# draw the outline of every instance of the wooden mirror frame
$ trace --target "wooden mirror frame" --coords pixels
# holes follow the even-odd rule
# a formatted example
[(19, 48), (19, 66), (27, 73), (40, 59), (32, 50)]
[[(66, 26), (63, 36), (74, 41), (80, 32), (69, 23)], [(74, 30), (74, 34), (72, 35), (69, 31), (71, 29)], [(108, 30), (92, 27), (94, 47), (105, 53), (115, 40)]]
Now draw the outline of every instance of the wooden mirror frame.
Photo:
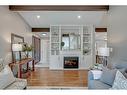
[[(14, 38), (17, 38), (22, 40), (22, 44), (23, 42), (24, 44), (24, 37), (20, 36), (16, 34), (11, 33), (11, 45), (12, 57), (12, 62), (15, 62), (15, 58), (14, 53), (12, 50), (12, 44), (16, 43), (14, 42)], [(17, 42), (20, 43), (21, 43), (21, 42)], [(21, 54), (20, 57), (21, 59)]]

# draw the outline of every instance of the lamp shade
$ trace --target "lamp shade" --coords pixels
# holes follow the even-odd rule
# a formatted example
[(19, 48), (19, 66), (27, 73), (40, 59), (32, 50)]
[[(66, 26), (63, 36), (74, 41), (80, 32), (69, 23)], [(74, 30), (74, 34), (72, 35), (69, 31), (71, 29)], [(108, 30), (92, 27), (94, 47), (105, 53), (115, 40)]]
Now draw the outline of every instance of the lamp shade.
[(103, 48), (99, 48), (98, 51), (98, 55), (101, 56), (109, 56), (110, 50), (109, 48), (105, 47)]
[(22, 45), (20, 44), (12, 44), (12, 51), (22, 51)]

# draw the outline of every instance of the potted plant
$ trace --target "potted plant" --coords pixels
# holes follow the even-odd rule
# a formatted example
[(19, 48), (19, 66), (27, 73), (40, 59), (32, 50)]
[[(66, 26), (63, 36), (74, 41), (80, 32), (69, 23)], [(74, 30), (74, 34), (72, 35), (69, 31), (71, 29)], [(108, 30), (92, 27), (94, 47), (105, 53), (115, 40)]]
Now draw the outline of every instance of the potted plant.
[(33, 50), (33, 46), (32, 45), (24, 44), (23, 47), (23, 51), (25, 54), (27, 59), (29, 57), (29, 53)]
[(95, 69), (98, 69), (99, 64), (97, 63), (95, 63), (94, 66)]

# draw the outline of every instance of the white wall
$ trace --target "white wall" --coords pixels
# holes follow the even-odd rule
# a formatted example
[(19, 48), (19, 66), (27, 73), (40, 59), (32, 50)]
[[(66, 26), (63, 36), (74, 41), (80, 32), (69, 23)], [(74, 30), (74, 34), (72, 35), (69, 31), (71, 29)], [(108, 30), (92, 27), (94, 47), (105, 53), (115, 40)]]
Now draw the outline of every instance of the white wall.
[(49, 39), (41, 39), (41, 59), (40, 63), (43, 64), (40, 66), (44, 67), (48, 67), (49, 65), (49, 54), (50, 56), (49, 52), (50, 48), (49, 43)]
[(32, 36), (31, 29), (24, 21), (19, 15), (18, 13), (15, 13), (11, 11), (10, 12), (8, 6), (0, 6), (0, 58), (4, 58), (7, 57), (6, 61), (9, 62), (11, 61), (11, 33), (13, 33), (24, 37), (25, 42), (30, 43), (32, 43)]
[(123, 60), (127, 60), (127, 6), (110, 6), (108, 16), (108, 46), (109, 46), (113, 48), (113, 52), (111, 54), (111, 59), (114, 61), (121, 59)]

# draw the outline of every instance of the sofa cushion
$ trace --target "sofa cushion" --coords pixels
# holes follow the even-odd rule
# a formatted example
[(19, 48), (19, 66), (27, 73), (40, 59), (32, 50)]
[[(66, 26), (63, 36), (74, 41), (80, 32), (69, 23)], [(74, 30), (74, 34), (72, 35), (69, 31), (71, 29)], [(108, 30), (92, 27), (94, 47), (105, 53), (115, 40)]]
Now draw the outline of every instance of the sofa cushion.
[(15, 81), (15, 79), (11, 70), (9, 66), (7, 64), (2, 71), (0, 73), (0, 89), (2, 89), (6, 87)]
[(116, 73), (116, 75), (113, 85), (111, 89), (126, 89), (127, 91), (127, 80), (122, 73), (118, 70)]
[(89, 84), (88, 89), (107, 89), (111, 88), (111, 86), (102, 82), (98, 80), (90, 80)]
[(112, 86), (115, 78), (116, 72), (118, 70), (114, 69), (111, 70), (105, 67), (103, 67), (103, 72), (101, 76), (100, 81), (109, 85)]

